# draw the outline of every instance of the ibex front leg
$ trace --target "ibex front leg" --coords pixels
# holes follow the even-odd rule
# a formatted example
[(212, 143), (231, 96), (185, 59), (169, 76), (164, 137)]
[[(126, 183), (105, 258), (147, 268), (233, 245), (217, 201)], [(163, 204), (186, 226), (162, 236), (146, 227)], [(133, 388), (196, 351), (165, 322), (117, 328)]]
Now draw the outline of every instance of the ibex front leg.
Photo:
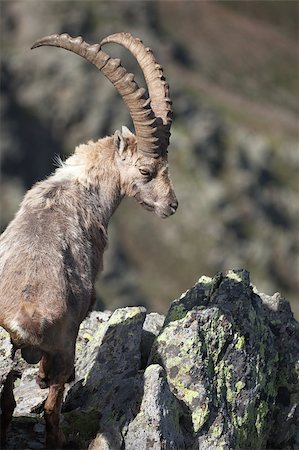
[(62, 384), (54, 384), (50, 385), (49, 392), (47, 399), (44, 406), (45, 419), (46, 429), (46, 449), (61, 449), (65, 443), (65, 439), (63, 434), (60, 428), (60, 415), (62, 402), (63, 398), (64, 388), (64, 383)]
[(44, 406), (44, 410), (46, 429), (46, 449), (61, 449), (65, 443), (65, 439), (60, 427), (60, 415), (65, 383), (68, 382), (74, 371), (74, 344), (65, 353), (49, 354), (44, 354), (40, 364), (40, 385), (44, 384), (49, 386), (49, 393)]

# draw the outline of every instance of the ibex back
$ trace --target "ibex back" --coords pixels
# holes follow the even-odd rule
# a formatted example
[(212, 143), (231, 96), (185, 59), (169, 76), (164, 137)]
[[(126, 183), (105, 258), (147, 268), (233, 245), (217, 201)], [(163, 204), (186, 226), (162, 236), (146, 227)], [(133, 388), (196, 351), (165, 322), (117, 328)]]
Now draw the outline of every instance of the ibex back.
[[(80, 324), (92, 307), (95, 299), (94, 281), (102, 265), (103, 254), (107, 241), (107, 227), (111, 216), (124, 196), (134, 197), (145, 208), (154, 212), (163, 219), (175, 213), (178, 204), (169, 178), (167, 157), (172, 113), (168, 90), (161, 67), (157, 64), (151, 51), (128, 33), (119, 33), (108, 37), (98, 45), (89, 45), (80, 38), (71, 38), (68, 34), (47, 36), (35, 43), (33, 48), (45, 45), (57, 46), (75, 52), (96, 65), (115, 86), (128, 106), (135, 128), (136, 136), (125, 127), (111, 136), (79, 146), (71, 156), (46, 180), (38, 183), (26, 194), (18, 212), (0, 239), (0, 325), (9, 332), (14, 346), (21, 349), (23, 357), (30, 363), (39, 362), (38, 382), (41, 388), (49, 387), (49, 393), (45, 404), (46, 448), (61, 448), (64, 439), (59, 426), (60, 410), (65, 383), (74, 377), (75, 344)], [(107, 42), (120, 43), (131, 51), (141, 66), (147, 83), (149, 95), (135, 83), (133, 75), (127, 73), (118, 60), (110, 58), (100, 47)], [(2, 428), (2, 441), (7, 433)]]

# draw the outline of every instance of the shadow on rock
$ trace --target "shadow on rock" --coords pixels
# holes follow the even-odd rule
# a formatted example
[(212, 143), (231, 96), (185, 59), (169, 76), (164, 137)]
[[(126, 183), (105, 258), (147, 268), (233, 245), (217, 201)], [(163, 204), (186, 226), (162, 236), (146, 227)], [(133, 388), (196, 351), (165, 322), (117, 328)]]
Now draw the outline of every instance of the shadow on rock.
[[(114, 312), (108, 321), (103, 323), (97, 328), (93, 328), (93, 336), (86, 331), (80, 334), (81, 338), (78, 342), (76, 367), (78, 380), (69, 390), (63, 407), (64, 419), (72, 425), (74, 421), (74, 415), (78, 415), (78, 422), (83, 411), (90, 419), (89, 424), (95, 423), (95, 431), (100, 430), (101, 435), (98, 439), (111, 441), (109, 445), (113, 448), (118, 448), (114, 445), (117, 441), (120, 449), (122, 442), (122, 437), (120, 430), (127, 425), (137, 413), (143, 396), (143, 376), (139, 373), (141, 362), (140, 346), (142, 333), (142, 326), (146, 315), (144, 307), (132, 307), (120, 309)], [(96, 320), (99, 313), (95, 312), (91, 314), (90, 321)], [(83, 340), (88, 341), (86, 346), (82, 345)], [(67, 423), (64, 430), (69, 431)]]

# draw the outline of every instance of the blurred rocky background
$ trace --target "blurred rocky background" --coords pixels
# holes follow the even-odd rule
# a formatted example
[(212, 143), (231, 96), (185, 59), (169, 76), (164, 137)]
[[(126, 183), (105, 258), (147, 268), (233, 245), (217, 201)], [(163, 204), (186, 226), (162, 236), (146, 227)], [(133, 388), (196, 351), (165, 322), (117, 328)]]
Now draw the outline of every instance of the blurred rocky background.
[[(212, 274), (232, 268), (245, 268), (251, 272), (251, 281), (268, 294), (279, 291), (291, 301), (293, 311), (299, 317), (299, 228), (298, 61), (298, 2), (168, 2), (133, 2), (5, 1), (1, 0), (1, 231), (14, 215), (25, 191), (55, 169), (55, 154), (66, 158), (79, 143), (113, 133), (124, 124), (132, 127), (128, 111), (114, 88), (95, 68), (79, 57), (59, 49), (45, 48), (31, 51), (30, 47), (35, 40), (47, 34), (67, 32), (73, 36), (82, 34), (88, 42), (98, 42), (106, 35), (120, 31), (130, 31), (152, 48), (168, 79), (174, 104), (174, 118), (170, 150), (170, 161), (172, 176), (179, 202), (179, 209), (173, 217), (164, 222), (143, 210), (132, 200), (125, 200), (113, 218), (109, 229), (110, 247), (105, 256), (105, 270), (98, 282), (98, 307), (113, 309), (126, 305), (145, 305), (148, 309), (163, 313), (168, 309), (169, 301), (194, 284), (199, 274)], [(137, 72), (135, 61), (122, 48), (110, 45), (105, 50), (113, 56), (119, 56), (129, 70)]]

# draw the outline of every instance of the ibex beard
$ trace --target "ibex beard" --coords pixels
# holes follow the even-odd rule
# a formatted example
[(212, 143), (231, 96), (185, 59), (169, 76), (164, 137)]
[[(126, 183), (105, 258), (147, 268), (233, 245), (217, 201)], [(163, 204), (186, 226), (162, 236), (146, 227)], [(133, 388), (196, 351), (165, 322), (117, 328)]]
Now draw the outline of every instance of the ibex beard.
[[(111, 136), (77, 147), (74, 153), (47, 179), (38, 183), (26, 194), (17, 214), (0, 238), (0, 325), (6, 329), (10, 335), (14, 348), (20, 348), (24, 359), (30, 363), (39, 363), (38, 382), (41, 388), (50, 388), (44, 407), (46, 428), (46, 448), (62, 448), (64, 440), (59, 424), (64, 385), (74, 378), (75, 344), (80, 324), (92, 308), (95, 300), (94, 284), (97, 273), (102, 269), (103, 253), (107, 243), (107, 229), (110, 218), (124, 196), (134, 197), (145, 209), (155, 212), (162, 219), (174, 214), (178, 205), (169, 176), (167, 152), (171, 122), (171, 103), (162, 69), (156, 62), (151, 51), (128, 33), (118, 33), (103, 40), (100, 45), (89, 45), (80, 38), (72, 38), (67, 34), (44, 37), (32, 47), (47, 45), (61, 47), (79, 54), (97, 66), (117, 88), (129, 108), (136, 132), (136, 136), (125, 127)], [(149, 96), (135, 84), (132, 74), (128, 74), (118, 60), (112, 60), (100, 47), (107, 42), (115, 42), (123, 45), (133, 53), (142, 68), (147, 83)], [(1, 440), (5, 440), (7, 426), (15, 405), (14, 399), (2, 415)], [(13, 399), (13, 383), (10, 379), (7, 398)]]

